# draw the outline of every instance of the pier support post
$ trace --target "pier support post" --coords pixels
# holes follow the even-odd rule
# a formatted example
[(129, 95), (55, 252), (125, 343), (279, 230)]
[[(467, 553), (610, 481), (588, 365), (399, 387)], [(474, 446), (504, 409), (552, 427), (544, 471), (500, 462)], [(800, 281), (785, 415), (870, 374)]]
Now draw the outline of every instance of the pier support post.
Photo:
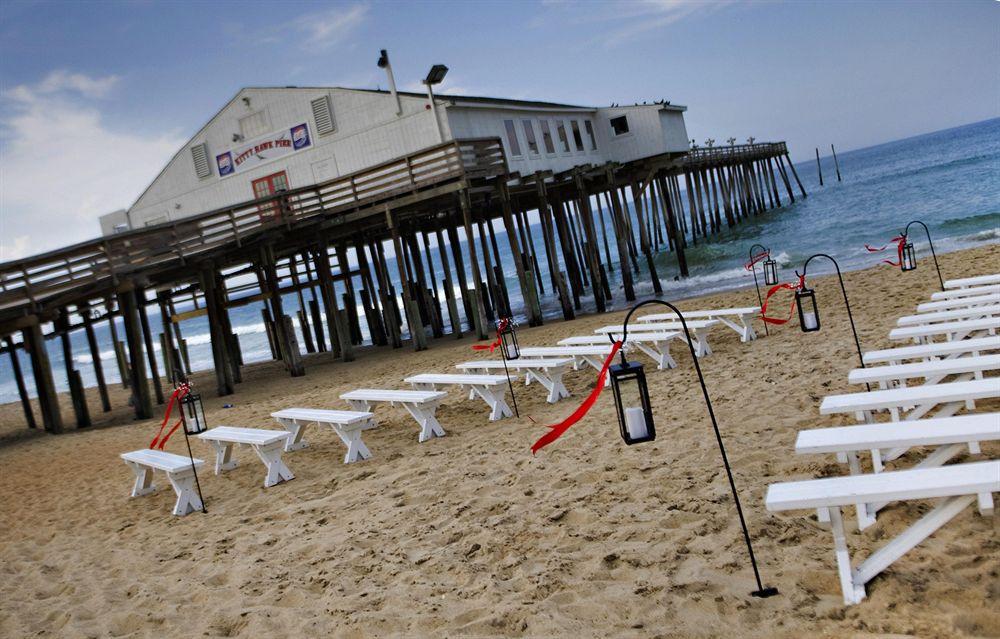
[(807, 195), (799, 178), (795, 169), (794, 165), (791, 161), (787, 150), (784, 155), (784, 156), (796, 182), (799, 187), (801, 194), (804, 199)]
[(221, 312), (225, 311), (219, 308), (219, 297), (216, 292), (217, 281), (214, 264), (206, 263), (199, 272), (199, 287), (202, 292), (205, 303), (206, 315), (209, 323), (210, 339), (213, 358), (213, 365), (216, 377), (218, 396), (227, 396), (234, 392), (234, 382), (228, 354), (229, 346), (228, 341), (225, 336), (224, 325), (221, 318)]
[(467, 241), (473, 282), (474, 307), (472, 310), (477, 338), (482, 340), (488, 338), (487, 324), (482, 289), (482, 278), (475, 248), (476, 242), (472, 228), (470, 196), (467, 189), (463, 189), (458, 194), (459, 204), (462, 214), (463, 223)]
[(137, 309), (139, 314), (145, 349), (151, 375), (151, 379), (154, 389), (157, 404), (164, 404), (164, 398), (163, 390), (153, 346), (153, 340), (148, 319), (147, 308), (147, 302), (144, 289), (136, 286), (135, 293), (138, 305)]
[(92, 308), (88, 307), (81, 307), (77, 309), (82, 319), (94, 370), (103, 412), (110, 412), (111, 406), (98, 344), (93, 326)]
[(24, 413), (27, 425), (31, 429), (37, 429), (37, 424), (33, 412), (30, 400), (25, 383), (22, 370), (17, 352), (17, 347), (12, 338), (8, 336), (5, 340), (11, 361), (12, 372), (15, 380), (22, 409)]
[(133, 284), (129, 281), (117, 294), (118, 304), (123, 320), (129, 355), (130, 388), (136, 419), (150, 419), (153, 414), (152, 405), (145, 364), (143, 360), (143, 349), (141, 323), (138, 308), (138, 302)]
[(410, 282), (405, 269), (406, 255), (400, 238), (398, 226), (391, 209), (387, 206), (385, 210), (386, 222), (390, 232), (400, 281), (404, 312), (411, 337), (412, 344), (415, 351), (421, 351), (427, 348), (426, 335), (422, 319), (411, 291)]
[(62, 307), (54, 322), (54, 327), (59, 334), (72, 407), (74, 412), (77, 428), (89, 427), (92, 423), (90, 417), (79, 372), (76, 368), (71, 345), (69, 313), (68, 308)]
[(519, 243), (511, 207), (509, 191), (505, 182), (499, 185), (503, 220), (510, 250), (514, 260), (516, 272), (528, 320), (529, 326), (537, 326), (542, 325), (542, 317), (539, 302), (535, 294), (535, 289), (528, 280), (529, 275), (525, 270), (525, 266), (521, 257), (521, 247)]
[(463, 336), (460, 317), (458, 313), (458, 309), (447, 251), (445, 246), (444, 239), (440, 225), (435, 230), (435, 234), (440, 258), (444, 275), (442, 282), (452, 333), (455, 338), (459, 340)]
[(34, 376), (37, 398), (39, 404), (43, 425), (46, 431), (52, 433), (61, 433), (64, 429), (49, 359), (40, 325), (36, 319), (22, 330), (22, 340), (30, 359)]
[(552, 282), (560, 301), (564, 319), (569, 320), (574, 319), (575, 315), (569, 292), (564, 279), (559, 276), (558, 259), (554, 244), (555, 244), (550, 216), (551, 212), (543, 173), (536, 172), (534, 175), (539, 215), (543, 228), (543, 236)]

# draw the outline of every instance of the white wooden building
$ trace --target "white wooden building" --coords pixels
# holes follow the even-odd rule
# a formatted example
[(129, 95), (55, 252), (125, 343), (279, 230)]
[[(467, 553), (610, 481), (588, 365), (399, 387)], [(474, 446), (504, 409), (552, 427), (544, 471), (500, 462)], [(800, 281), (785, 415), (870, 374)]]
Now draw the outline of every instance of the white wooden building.
[(182, 147), (127, 211), (118, 211), (101, 217), (102, 234), (159, 224), (271, 194), (276, 191), (310, 185), (362, 170), (452, 139), (491, 137), (502, 138), (510, 171), (526, 174), (541, 170), (563, 171), (578, 165), (629, 161), (670, 152), (686, 152), (689, 147), (683, 115), (686, 107), (664, 103), (628, 106), (588, 107), (543, 102), (467, 96), (435, 96), (434, 106), (424, 94), (361, 89), (314, 87), (244, 88)]

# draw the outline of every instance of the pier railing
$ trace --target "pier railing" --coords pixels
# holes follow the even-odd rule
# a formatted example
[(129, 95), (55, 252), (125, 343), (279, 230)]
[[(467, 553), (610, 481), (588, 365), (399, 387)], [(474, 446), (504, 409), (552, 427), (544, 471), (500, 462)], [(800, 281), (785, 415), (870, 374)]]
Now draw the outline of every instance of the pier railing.
[(85, 242), (24, 259), (0, 264), (0, 314), (7, 315), (23, 306), (25, 314), (38, 302), (74, 292), (73, 298), (101, 295), (100, 287), (124, 275), (161, 266), (171, 266), (225, 245), (238, 246), (272, 227), (293, 225), (312, 218), (373, 206), (404, 194), (412, 194), (453, 181), (499, 176), (508, 172), (502, 146), (498, 137), (455, 140), (315, 185), (290, 190), (273, 195), (170, 222)]
[(692, 148), (683, 159), (684, 164), (692, 168), (696, 168), (702, 165), (710, 165), (714, 166), (739, 163), (764, 157), (783, 155), (787, 153), (787, 147), (785, 142), (768, 142), (751, 144), (702, 147)]

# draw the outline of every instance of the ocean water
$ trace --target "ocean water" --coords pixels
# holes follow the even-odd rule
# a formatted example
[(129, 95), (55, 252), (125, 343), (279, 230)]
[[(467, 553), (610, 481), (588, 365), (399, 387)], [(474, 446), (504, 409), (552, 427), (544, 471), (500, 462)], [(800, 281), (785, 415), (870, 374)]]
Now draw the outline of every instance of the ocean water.
[[(913, 219), (927, 223), (939, 253), (1000, 241), (1000, 118), (838, 154), (843, 181), (837, 183), (832, 156), (821, 158), (825, 186), (820, 187), (815, 160), (795, 165), (809, 197), (790, 203), (782, 186), (779, 190), (784, 206), (752, 219), (686, 249), (691, 277), (679, 280), (675, 256), (664, 248), (655, 258), (666, 299), (678, 299), (752, 284), (752, 276), (743, 268), (751, 245), (758, 242), (770, 248), (785, 281), (793, 279), (793, 269), (815, 251), (832, 254), (846, 271), (876, 264), (885, 254), (869, 254), (863, 244), (881, 246)], [(239, 337), (246, 364), (271, 358), (260, 310), (260, 302), (230, 310), (231, 323)], [(181, 323), (193, 370), (204, 370), (213, 367), (207, 319), (200, 316)], [(91, 358), (83, 331), (71, 334), (72, 356), (86, 386), (96, 385)], [(105, 375), (109, 383), (120, 383), (110, 332), (104, 323), (95, 326)], [(496, 229), (513, 309), (521, 308), (519, 289), (502, 227)], [(0, 356), (0, 404), (18, 399), (9, 356)], [(68, 389), (60, 340), (52, 339), (47, 344), (57, 390)], [(546, 317), (560, 317), (560, 306), (552, 292), (543, 254), (538, 256), (546, 294), (541, 304)], [(616, 246), (608, 228), (614, 271), (610, 273), (615, 308), (625, 306), (624, 295), (619, 291)], [(635, 277), (638, 296), (652, 295), (652, 287), (643, 264), (643, 272)], [(926, 240), (918, 226), (910, 231), (919, 256), (929, 255)], [(294, 294), (283, 296), (285, 309), (297, 326), (298, 297)], [(22, 352), (19, 357), (30, 395), (34, 393), (30, 362)], [(150, 326), (156, 336), (162, 330), (157, 309), (149, 307)], [(540, 228), (534, 215), (529, 216), (537, 250), (542, 251)], [(437, 284), (441, 288), (443, 272), (434, 252)], [(824, 262), (816, 262), (816, 274), (833, 268)], [(593, 310), (593, 299), (583, 298), (584, 311)], [(163, 373), (158, 343), (154, 345), (156, 356)], [(395, 279), (395, 264), (388, 269)], [(363, 336), (369, 337), (361, 319)], [(312, 295), (304, 291), (307, 304)], [(125, 335), (119, 321), (119, 336)]]

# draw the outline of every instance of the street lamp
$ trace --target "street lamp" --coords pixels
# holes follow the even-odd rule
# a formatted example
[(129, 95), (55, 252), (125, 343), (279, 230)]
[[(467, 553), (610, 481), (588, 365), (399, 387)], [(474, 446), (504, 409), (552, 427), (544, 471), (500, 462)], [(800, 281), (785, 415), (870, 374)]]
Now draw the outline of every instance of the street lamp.
[[(903, 238), (908, 238), (909, 230), (913, 224), (920, 224), (924, 229), (927, 237), (942, 291), (944, 287), (943, 280), (931, 237), (928, 227), (922, 221), (914, 220), (909, 223), (905, 228), (903, 234)], [(914, 248), (911, 242), (907, 241), (903, 248), (903, 253), (901, 256), (901, 271), (908, 271), (916, 269), (916, 258)]]
[[(838, 263), (834, 258), (826, 254), (819, 253), (811, 256), (805, 261), (800, 279), (801, 285), (796, 291), (795, 296), (801, 331), (806, 332), (818, 332), (821, 327), (818, 308), (817, 299), (814, 291), (806, 286), (805, 281), (808, 265), (814, 258), (823, 257), (833, 262), (837, 273), (853, 335), (859, 360), (861, 367), (865, 369), (865, 365), (859, 340), (850, 306), (846, 289)], [(870, 385), (866, 382), (866, 388), (870, 391)]]
[(439, 135), (439, 141), (444, 143), (444, 136), (438, 116), (432, 87), (442, 82), (448, 71), (448, 67), (442, 64), (434, 64), (423, 81), (426, 86), (431, 109)]
[[(677, 307), (664, 300), (653, 299), (641, 302), (630, 309), (624, 320), (621, 339), (621, 364), (610, 368), (610, 377), (618, 412), (620, 434), (627, 445), (655, 440), (655, 427), (648, 390), (642, 364), (626, 361), (624, 346), (627, 342), (628, 324), (631, 317), (639, 308), (652, 304), (666, 306), (677, 315), (683, 328), (711, 422), (731, 489), (758, 589), (750, 594), (755, 597), (764, 598), (779, 594), (775, 587), (763, 587), (732, 472), (701, 368), (693, 346), (694, 342), (683, 315)], [(609, 338), (614, 342), (614, 337), (609, 334)]]

